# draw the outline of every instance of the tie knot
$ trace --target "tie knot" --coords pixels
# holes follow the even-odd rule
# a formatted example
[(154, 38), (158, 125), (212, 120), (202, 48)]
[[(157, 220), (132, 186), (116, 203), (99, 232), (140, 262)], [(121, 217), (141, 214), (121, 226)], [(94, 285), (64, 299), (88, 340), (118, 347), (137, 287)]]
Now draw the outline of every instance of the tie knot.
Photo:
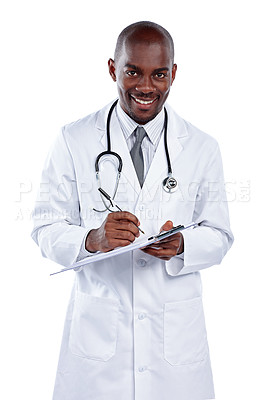
[(142, 143), (143, 138), (145, 137), (146, 133), (145, 129), (142, 127), (138, 126), (136, 129), (136, 142), (141, 143)]

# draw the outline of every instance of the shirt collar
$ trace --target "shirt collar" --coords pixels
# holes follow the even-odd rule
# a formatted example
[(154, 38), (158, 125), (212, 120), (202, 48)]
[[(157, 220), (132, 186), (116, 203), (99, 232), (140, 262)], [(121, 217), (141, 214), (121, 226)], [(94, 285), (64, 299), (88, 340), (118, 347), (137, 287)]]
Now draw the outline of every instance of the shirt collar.
[(158, 142), (164, 127), (164, 108), (156, 115), (156, 117), (144, 125), (140, 125), (125, 113), (120, 104), (119, 101), (116, 108), (116, 114), (120, 124), (123, 132), (126, 139), (126, 141), (138, 126), (142, 126), (145, 130), (149, 138), (153, 145), (156, 145)]

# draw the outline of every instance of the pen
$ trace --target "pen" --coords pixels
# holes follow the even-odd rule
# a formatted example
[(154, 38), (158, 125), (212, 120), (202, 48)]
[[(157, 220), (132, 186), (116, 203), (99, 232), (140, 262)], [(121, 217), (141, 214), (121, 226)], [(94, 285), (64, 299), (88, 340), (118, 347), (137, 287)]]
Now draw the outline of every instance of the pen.
[[(114, 201), (111, 197), (111, 196), (106, 193), (102, 188), (98, 188), (98, 189), (103, 196), (110, 201), (110, 202), (112, 206), (112, 207), (116, 207), (119, 211), (123, 211), (122, 210)], [(138, 230), (142, 233), (145, 234), (143, 230), (137, 226)]]

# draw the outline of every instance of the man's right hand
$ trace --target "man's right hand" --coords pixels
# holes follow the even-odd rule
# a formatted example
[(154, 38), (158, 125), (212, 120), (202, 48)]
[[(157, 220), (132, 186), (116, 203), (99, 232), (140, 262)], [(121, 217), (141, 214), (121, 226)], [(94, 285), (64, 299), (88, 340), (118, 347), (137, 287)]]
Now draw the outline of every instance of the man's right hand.
[(137, 227), (140, 223), (136, 216), (131, 213), (126, 211), (120, 212), (115, 212), (108, 214), (105, 220), (102, 224), (98, 229), (93, 229), (88, 233), (85, 246), (87, 251), (92, 252), (100, 251), (103, 252), (107, 252), (117, 247), (125, 246), (131, 243), (140, 235), (139, 231)]

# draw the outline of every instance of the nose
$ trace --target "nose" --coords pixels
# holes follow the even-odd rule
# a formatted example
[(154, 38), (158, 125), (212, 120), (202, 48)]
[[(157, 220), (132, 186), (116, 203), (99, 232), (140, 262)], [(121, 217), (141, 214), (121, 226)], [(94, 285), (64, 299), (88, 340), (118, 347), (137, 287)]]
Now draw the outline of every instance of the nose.
[(154, 92), (156, 89), (154, 85), (151, 77), (147, 75), (147, 76), (144, 75), (140, 77), (136, 86), (136, 90), (145, 94), (148, 94)]

